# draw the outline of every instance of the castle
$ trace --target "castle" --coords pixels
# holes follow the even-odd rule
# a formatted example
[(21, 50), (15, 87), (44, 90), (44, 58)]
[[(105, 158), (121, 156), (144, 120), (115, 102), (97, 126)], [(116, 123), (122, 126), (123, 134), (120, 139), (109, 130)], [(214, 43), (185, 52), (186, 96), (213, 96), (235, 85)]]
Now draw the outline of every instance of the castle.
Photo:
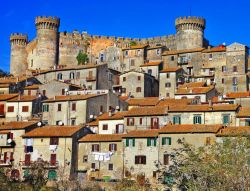
[(25, 74), (25, 70), (37, 70), (35, 69), (46, 70), (51, 69), (61, 65), (64, 66), (76, 66), (77, 62), (76, 57), (80, 51), (87, 52), (89, 56), (94, 58), (95, 60), (99, 52), (109, 46), (114, 46), (122, 48), (125, 47), (129, 47), (131, 41), (133, 41), (137, 44), (162, 45), (166, 46), (167, 49), (173, 50), (177, 49), (177, 50), (194, 48), (207, 46), (208, 42), (204, 39), (205, 19), (196, 17), (185, 17), (176, 19), (175, 27), (176, 26), (177, 33), (174, 35), (150, 38), (131, 38), (113, 37), (90, 35), (85, 32), (81, 34), (77, 31), (73, 31), (72, 33), (64, 32), (59, 32), (60, 23), (60, 19), (56, 17), (39, 17), (41, 16), (35, 18), (35, 23), (37, 34), (33, 40), (28, 41), (28, 36), (23, 34), (17, 33), (11, 34), (10, 38), (11, 46), (11, 67), (10, 72), (14, 75), (18, 75)]

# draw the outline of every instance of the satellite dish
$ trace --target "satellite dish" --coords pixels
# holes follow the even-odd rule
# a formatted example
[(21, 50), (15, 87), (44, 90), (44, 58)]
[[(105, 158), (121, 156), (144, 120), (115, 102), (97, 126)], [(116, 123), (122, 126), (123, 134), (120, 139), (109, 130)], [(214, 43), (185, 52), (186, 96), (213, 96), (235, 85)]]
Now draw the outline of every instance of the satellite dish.
[(8, 139), (7, 142), (8, 144), (12, 143), (12, 139)]
[(59, 121), (58, 125), (61, 126), (63, 126), (63, 122), (61, 121)]
[(37, 125), (39, 127), (43, 126), (42, 125), (42, 122), (38, 122)]

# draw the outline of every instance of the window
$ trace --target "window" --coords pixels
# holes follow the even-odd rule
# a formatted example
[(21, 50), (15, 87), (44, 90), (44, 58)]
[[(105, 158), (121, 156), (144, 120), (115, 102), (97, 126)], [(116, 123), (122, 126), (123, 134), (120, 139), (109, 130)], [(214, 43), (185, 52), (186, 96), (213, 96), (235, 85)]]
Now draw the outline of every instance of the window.
[(62, 89), (62, 95), (65, 95), (65, 89)]
[(157, 49), (156, 52), (157, 55), (160, 55), (161, 52), (160, 49)]
[(28, 94), (30, 97), (31, 93), (31, 90), (28, 90)]
[(103, 106), (101, 104), (100, 108), (100, 112), (103, 113)]
[(140, 56), (141, 50), (137, 50), (137, 56)]
[(108, 81), (112, 81), (112, 74), (109, 73), (108, 76)]
[(57, 137), (51, 137), (50, 140), (50, 145), (58, 145), (59, 143), (59, 138)]
[(206, 137), (205, 141), (205, 145), (211, 145), (211, 137)]
[(166, 97), (170, 97), (170, 94), (168, 93), (166, 93)]
[(128, 51), (125, 51), (125, 56), (129, 55), (128, 54)]
[(228, 125), (230, 122), (230, 115), (228, 114), (226, 114), (222, 116), (223, 120), (224, 121), (222, 121), (224, 125)]
[(171, 61), (174, 61), (175, 60), (174, 56), (171, 56)]
[(74, 72), (70, 72), (69, 78), (72, 79), (76, 78), (75, 77), (75, 76)]
[(222, 72), (226, 72), (227, 71), (227, 67), (226, 66), (222, 66)]
[(103, 124), (103, 128), (101, 129), (105, 130), (108, 130), (108, 124)]
[(123, 81), (125, 82), (126, 81), (126, 77), (123, 77)]
[(169, 154), (164, 154), (163, 157), (163, 164), (165, 165), (169, 165), (169, 157), (170, 159)]
[(50, 164), (51, 166), (55, 166), (56, 164), (56, 154), (51, 154), (50, 160)]
[(142, 155), (137, 155), (139, 156), (135, 156), (135, 164), (144, 164), (145, 166), (146, 162), (146, 156)]
[(57, 76), (57, 80), (62, 80), (62, 73), (58, 73)]
[(157, 140), (157, 138), (147, 138), (147, 144), (148, 148), (150, 146), (156, 146)]
[(58, 104), (57, 112), (58, 110), (60, 113), (61, 109), (61, 104)]
[(22, 112), (28, 112), (29, 111), (29, 107), (27, 106), (22, 106)]
[(212, 54), (209, 54), (209, 60), (212, 60), (213, 56)]
[(72, 126), (76, 125), (76, 119), (74, 118), (71, 119), (71, 124)]
[(14, 112), (14, 106), (8, 106), (8, 107), (7, 111), (10, 112)]
[(95, 163), (91, 163), (91, 168), (94, 169), (95, 169), (96, 166)]
[(179, 115), (175, 115), (177, 116), (173, 116), (173, 124), (181, 124), (181, 116)]
[(135, 66), (135, 60), (133, 59), (130, 60), (130, 65), (133, 66)]
[(134, 118), (127, 118), (127, 126), (133, 126), (134, 124)]
[(77, 72), (76, 75), (76, 79), (80, 79), (80, 72)]
[(238, 90), (238, 89), (237, 85), (234, 85), (233, 88), (233, 92), (237, 92)]
[(171, 87), (171, 83), (170, 82), (166, 82), (168, 83), (165, 83), (165, 87)]
[(113, 169), (113, 164), (111, 162), (108, 166), (108, 170), (112, 171)]
[(103, 62), (104, 60), (104, 54), (100, 54), (100, 61)]
[(42, 92), (43, 96), (46, 96), (46, 90), (43, 90)]
[(122, 88), (122, 93), (126, 93), (126, 88)]
[(43, 105), (42, 110), (44, 112), (49, 112), (49, 105)]
[(139, 124), (142, 125), (143, 118), (140, 118), (139, 120)]
[(162, 137), (162, 145), (171, 145), (172, 139), (171, 141), (171, 137)]
[(193, 124), (201, 124), (201, 115), (194, 115), (193, 120)]
[(168, 73), (166, 73), (166, 78), (170, 78), (170, 74)]
[(72, 111), (76, 111), (76, 103), (72, 103)]
[(135, 147), (135, 138), (126, 138), (126, 147)]
[(99, 152), (100, 148), (99, 149), (99, 144), (92, 144), (92, 152)]
[(137, 87), (136, 90), (137, 93), (141, 92), (141, 87)]
[(48, 173), (48, 179), (51, 180), (56, 180), (57, 176), (57, 172), (54, 170), (49, 170)]
[(88, 161), (88, 157), (89, 156), (85, 155), (83, 157), (83, 163), (89, 162)]
[(116, 151), (117, 151), (117, 144), (111, 143), (113, 144), (109, 144), (109, 151), (113, 152)]
[(31, 161), (31, 155), (29, 154), (25, 154), (25, 166), (29, 166)]
[(237, 72), (237, 66), (233, 66), (233, 72)]
[(224, 84), (224, 78), (222, 78), (221, 83)]
[(139, 76), (137, 78), (139, 82), (141, 80), (141, 76)]
[(237, 77), (233, 77), (232, 80), (233, 85), (237, 85)]

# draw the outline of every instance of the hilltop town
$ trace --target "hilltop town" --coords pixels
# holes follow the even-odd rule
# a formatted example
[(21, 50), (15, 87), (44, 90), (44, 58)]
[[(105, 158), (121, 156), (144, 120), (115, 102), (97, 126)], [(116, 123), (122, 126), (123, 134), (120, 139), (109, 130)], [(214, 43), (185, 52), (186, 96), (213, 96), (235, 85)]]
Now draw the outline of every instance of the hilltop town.
[(40, 160), (47, 161), (48, 179), (55, 180), (59, 175), (59, 171), (62, 167), (66, 176), (71, 179), (76, 179), (103, 182), (116, 182), (128, 177), (135, 179), (140, 173), (146, 181), (155, 182), (158, 178), (159, 167), (154, 163), (157, 161), (166, 167), (172, 163), (170, 153), (179, 147), (178, 141), (183, 140), (196, 147), (210, 145), (226, 137), (231, 137), (240, 134), (250, 135), (250, 94), (249, 89), (250, 81), (249, 77), (250, 65), (249, 49), (246, 45), (238, 43), (211, 45), (205, 37), (206, 22), (204, 18), (198, 17), (180, 17), (175, 20), (176, 34), (150, 38), (131, 38), (91, 35), (87, 31), (81, 32), (77, 31), (69, 32), (60, 30), (60, 19), (56, 17), (43, 17), (39, 16), (35, 18), (36, 35), (35, 39), (29, 39), (27, 34), (14, 33), (10, 35), (11, 56), (10, 65), (10, 76), (0, 78), (0, 168), (11, 169), (22, 179), (29, 173), (29, 169), (32, 163)]

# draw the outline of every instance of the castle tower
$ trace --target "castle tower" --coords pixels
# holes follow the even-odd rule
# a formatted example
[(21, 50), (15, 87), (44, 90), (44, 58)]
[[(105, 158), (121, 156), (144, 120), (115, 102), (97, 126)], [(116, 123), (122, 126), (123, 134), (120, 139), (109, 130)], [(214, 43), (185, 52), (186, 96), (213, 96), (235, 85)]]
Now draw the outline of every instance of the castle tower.
[(27, 35), (25, 35), (18, 33), (13, 33), (12, 35), (11, 33), (10, 40), (11, 48), (10, 73), (14, 75), (15, 76), (19, 76), (25, 74), (27, 67), (27, 56), (26, 47), (28, 39)]
[(35, 23), (37, 32), (37, 37), (36, 54), (36, 58), (33, 63), (33, 69), (39, 69), (44, 70), (53, 68), (54, 66), (58, 64), (58, 43), (59, 37), (58, 30), (60, 23), (60, 19), (56, 17), (36, 17)]
[(203, 47), (204, 34), (205, 24), (206, 24), (204, 18), (196, 17), (179, 17), (181, 18), (177, 18), (175, 22), (175, 26), (177, 31), (176, 38), (177, 50), (188, 49)]

